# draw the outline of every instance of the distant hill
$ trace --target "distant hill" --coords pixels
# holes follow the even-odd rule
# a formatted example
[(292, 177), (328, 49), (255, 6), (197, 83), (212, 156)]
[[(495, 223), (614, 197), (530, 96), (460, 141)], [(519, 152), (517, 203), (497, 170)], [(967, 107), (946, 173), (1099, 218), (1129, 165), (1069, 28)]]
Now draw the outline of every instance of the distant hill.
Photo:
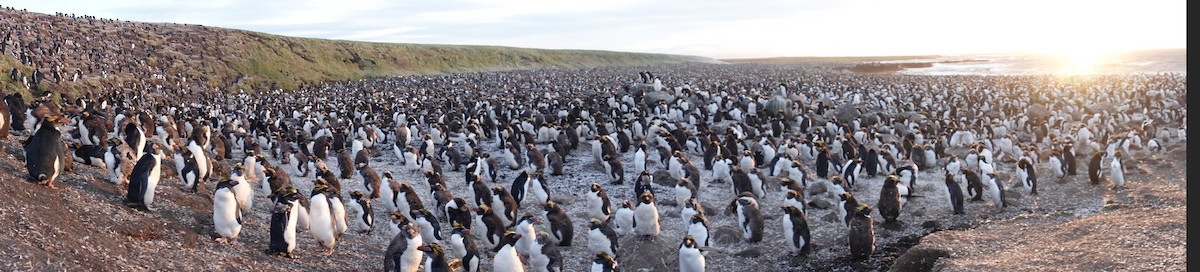
[[(242, 30), (169, 23), (146, 23), (61, 14), (51, 15), (4, 8), (0, 13), (0, 52), (0, 68), (5, 73), (0, 87), (25, 93), (25, 82), (31, 81), (35, 68), (41, 72), (40, 90), (75, 92), (82, 91), (167, 87), (237, 90), (294, 89), (305, 83), (353, 80), (377, 76), (511, 70), (548, 67), (634, 66), (697, 61), (716, 62), (708, 58), (692, 56), (586, 50), (555, 50), (491, 46), (441, 45), (361, 42), (291, 37)], [(10, 72), (15, 67), (21, 80), (12, 78)], [(80, 77), (72, 82), (78, 68)]]
[(938, 55), (915, 55), (913, 56), (853, 56), (831, 57), (783, 57), (761, 58), (725, 59), (719, 60), (728, 63), (748, 63), (771, 64), (791, 64), (814, 63), (850, 63), (873, 62), (890, 61), (909, 60), (936, 59), (942, 57)]

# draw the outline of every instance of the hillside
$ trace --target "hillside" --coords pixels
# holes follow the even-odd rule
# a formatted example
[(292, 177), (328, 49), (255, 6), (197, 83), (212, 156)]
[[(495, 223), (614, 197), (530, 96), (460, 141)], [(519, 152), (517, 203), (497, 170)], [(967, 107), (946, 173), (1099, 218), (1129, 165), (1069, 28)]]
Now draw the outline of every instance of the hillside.
[(63, 91), (72, 94), (82, 91), (145, 88), (189, 88), (237, 90), (294, 89), (302, 85), (330, 81), (345, 81), (377, 76), (492, 71), (549, 67), (635, 66), (696, 61), (715, 62), (708, 58), (689, 56), (585, 50), (554, 50), (490, 46), (441, 45), (374, 43), (289, 37), (249, 31), (183, 24), (134, 22), (63, 14), (50, 15), (6, 8), (0, 10), (0, 67), (6, 75), (0, 87), (25, 93), (23, 80), (11, 78), (9, 72), (16, 67), (21, 77), (29, 78), (36, 69), (45, 75), (39, 90)]

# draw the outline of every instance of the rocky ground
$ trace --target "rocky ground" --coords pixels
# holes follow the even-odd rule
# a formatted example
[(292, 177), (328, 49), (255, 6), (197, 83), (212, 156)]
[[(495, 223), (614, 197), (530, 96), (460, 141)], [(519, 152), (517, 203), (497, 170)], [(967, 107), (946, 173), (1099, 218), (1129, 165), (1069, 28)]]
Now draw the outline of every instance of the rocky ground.
[[(707, 253), (709, 271), (881, 271), (886, 270), (1001, 271), (1080, 270), (1179, 271), (1186, 266), (1186, 145), (1177, 142), (1160, 154), (1140, 152), (1127, 162), (1129, 186), (1121, 190), (1087, 183), (1084, 172), (1059, 182), (1043, 176), (1039, 196), (1029, 196), (1025, 188), (1010, 188), (1008, 194), (1017, 204), (1000, 211), (988, 202), (968, 202), (966, 215), (951, 215), (939, 168), (922, 170), (915, 197), (903, 210), (898, 224), (876, 223), (878, 249), (868, 262), (849, 261), (845, 227), (835, 224), (835, 211), (818, 207), (834, 202), (829, 194), (810, 195), (809, 220), (816, 246), (811, 254), (788, 258), (783, 240), (779, 191), (768, 191), (769, 197), (760, 202), (767, 220), (764, 241), (752, 244), (741, 241), (735, 216), (721, 212), (733, 196), (728, 183), (714, 183), (706, 170), (700, 200), (708, 207), (715, 247)], [(102, 169), (76, 163), (74, 172), (62, 176), (57, 190), (26, 182), (22, 150), (14, 136), (0, 142), (0, 232), (0, 271), (86, 270), (93, 271), (200, 270), (303, 271), (381, 271), (384, 250), (392, 235), (383, 223), (383, 207), (376, 206), (376, 229), (369, 234), (359, 234), (353, 229), (340, 240), (332, 257), (322, 256), (312, 235), (301, 233), (294, 259), (264, 255), (268, 236), (266, 200), (260, 190), (236, 245), (223, 245), (213, 241), (211, 194), (208, 189), (196, 194), (183, 191), (173, 171), (167, 169), (151, 212), (136, 211), (121, 204), (125, 189), (105, 181)], [(552, 195), (571, 215), (577, 232), (572, 248), (562, 248), (566, 271), (588, 270), (592, 254), (587, 252), (584, 187), (603, 178), (585, 143), (567, 158), (568, 172), (561, 176), (546, 176)], [(686, 227), (667, 184), (655, 185), (661, 205), (662, 234), (655, 241), (641, 241), (631, 236), (621, 238), (620, 262), (625, 271), (670, 271), (678, 268), (675, 252)], [(429, 190), (423, 177), (402, 168), (387, 144), (371, 162), (378, 172), (394, 171), (400, 180), (410, 182), (419, 193)], [(875, 206), (882, 177), (864, 179), (853, 193), (863, 202)], [(470, 198), (461, 172), (446, 171), (445, 177), (455, 195)], [(614, 201), (633, 198), (630, 183), (604, 186)], [(293, 182), (306, 195), (311, 189), (310, 177), (300, 178), (293, 167), (287, 167)], [(346, 179), (342, 185), (349, 190), (364, 190), (358, 179)], [(516, 172), (504, 168), (500, 184), (508, 187)], [(999, 172), (1013, 171), (1015, 163), (1000, 163)], [(522, 211), (540, 211), (527, 200)], [(484, 144), (494, 152), (494, 141)], [(1049, 173), (1042, 162), (1039, 173)], [(623, 159), (632, 162), (632, 150)], [(631, 182), (636, 173), (625, 173)], [(423, 196), (429, 207), (433, 200)]]

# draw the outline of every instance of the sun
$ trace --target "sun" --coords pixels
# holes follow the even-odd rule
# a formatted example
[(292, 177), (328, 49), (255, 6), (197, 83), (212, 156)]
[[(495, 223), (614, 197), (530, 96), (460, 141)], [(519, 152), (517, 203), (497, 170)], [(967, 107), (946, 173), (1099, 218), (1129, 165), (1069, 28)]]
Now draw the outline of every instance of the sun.
[(1048, 55), (1053, 59), (1057, 67), (1053, 70), (1056, 74), (1071, 75), (1086, 75), (1098, 73), (1100, 68), (1114, 53), (1109, 50), (1086, 48), (1088, 47), (1076, 47), (1071, 49), (1055, 50)]

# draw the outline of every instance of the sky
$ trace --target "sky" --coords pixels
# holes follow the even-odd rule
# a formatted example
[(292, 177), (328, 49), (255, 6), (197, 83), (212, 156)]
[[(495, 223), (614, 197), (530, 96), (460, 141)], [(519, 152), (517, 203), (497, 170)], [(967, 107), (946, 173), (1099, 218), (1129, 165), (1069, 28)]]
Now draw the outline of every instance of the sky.
[(616, 0), (591, 1), (495, 0), (347, 0), (329, 1), (307, 0), (150, 0), (60, 1), (0, 0), (0, 5), (49, 14), (59, 12), (135, 21), (184, 23), (249, 30), (289, 36), (379, 42), (436, 44), (491, 45), (553, 49), (581, 49), (694, 55), (723, 59), (792, 56), (853, 56), (952, 55), (986, 53), (1029, 53), (1091, 55), (1117, 51), (1143, 49), (1186, 48), (1186, 0), (1096, 1), (1016, 0), (844, 0), (738, 1), (680, 0), (646, 1)]

